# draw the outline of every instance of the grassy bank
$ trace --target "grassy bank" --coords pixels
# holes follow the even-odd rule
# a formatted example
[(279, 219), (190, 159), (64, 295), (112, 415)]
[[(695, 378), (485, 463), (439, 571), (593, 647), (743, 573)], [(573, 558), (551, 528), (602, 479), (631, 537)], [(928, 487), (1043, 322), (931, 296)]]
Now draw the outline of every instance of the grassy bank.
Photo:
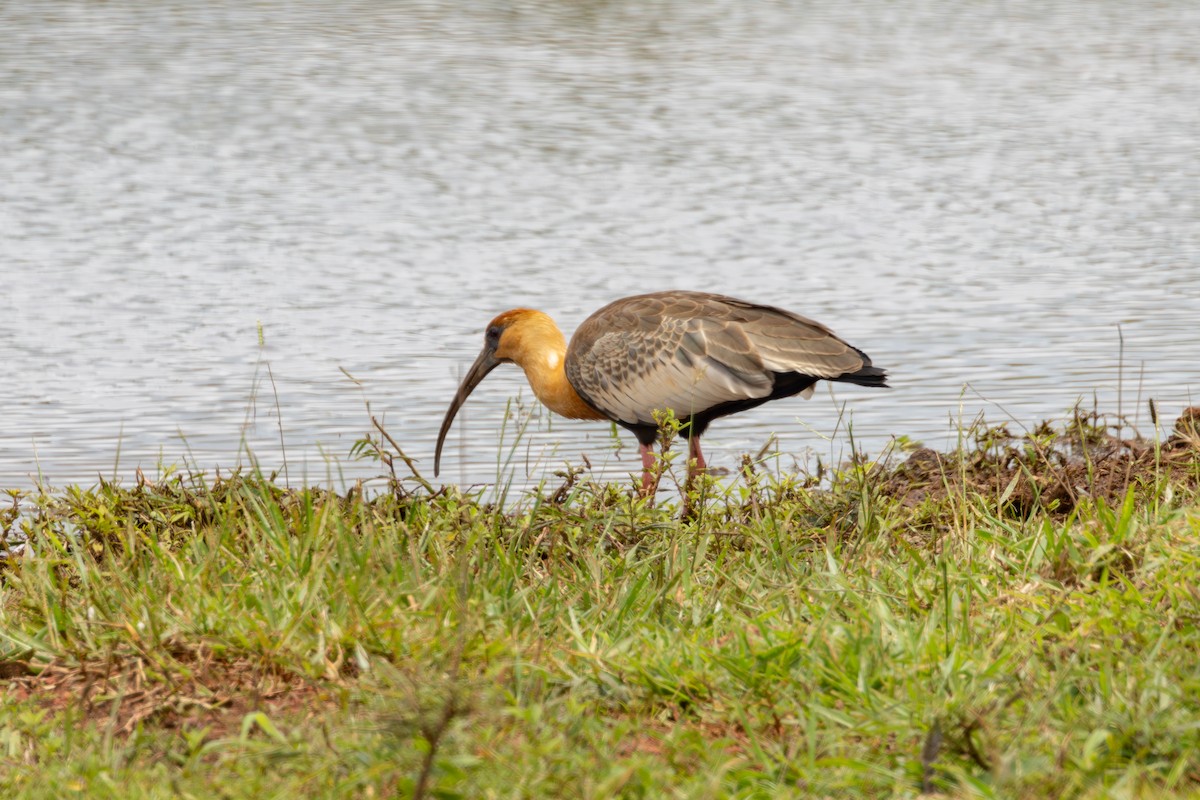
[(595, 484), (579, 473), (501, 508), (455, 490), (428, 487), (408, 473), (382, 493), (287, 490), (256, 475), (193, 476), (27, 495), (0, 517), (0, 527), (29, 541), (0, 565), (0, 792), (6, 797), (902, 797), (934, 792), (966, 797), (1187, 797), (1200, 795), (1200, 470), (1193, 429), (1157, 442), (1122, 443), (1076, 419), (1017, 439), (1001, 429), (975, 430), (956, 454), (920, 451), (879, 464), (860, 461), (823, 478), (776, 475), (748, 463), (741, 477), (703, 484), (685, 516), (671, 499), (652, 507), (621, 486)]

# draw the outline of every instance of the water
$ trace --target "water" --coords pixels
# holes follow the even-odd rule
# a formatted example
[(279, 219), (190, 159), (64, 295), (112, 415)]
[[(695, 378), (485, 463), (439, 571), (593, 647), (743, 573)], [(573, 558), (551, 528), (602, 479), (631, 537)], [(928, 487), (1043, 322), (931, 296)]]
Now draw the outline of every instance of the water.
[[(727, 467), (777, 433), (787, 457), (838, 457), (847, 447), (842, 404), (860, 445), (876, 453), (901, 433), (936, 447), (952, 444), (957, 420), (1062, 417), (1077, 401), (1126, 414), (1148, 433), (1145, 399), (1155, 397), (1167, 418), (1200, 398), (1200, 62), (1195, 55), (1196, 3), (975, 2), (942, 4), (684, 2), (446, 3), (37, 3), (0, 6), (0, 354), (0, 486), (82, 482), (175, 464), (208, 470), (244, 463), (246, 446), (268, 470), (287, 462), (289, 481), (340, 482), (378, 472), (346, 455), (370, 426), (365, 403), (430, 473), (435, 433), (461, 373), (480, 349), (483, 325), (498, 311), (525, 304), (551, 312), (568, 333), (592, 310), (622, 295), (668, 288), (703, 288), (782, 305), (825, 322), (892, 372), (891, 392), (844, 387), (717, 422), (706, 439), (711, 460)], [(505, 400), (523, 391), (519, 370), (498, 371), (472, 396), (447, 445), (444, 479), (469, 483), (494, 479)], [(535, 480), (585, 453), (606, 477), (637, 468), (632, 438), (617, 453), (606, 425), (540, 421), (514, 460), (518, 480)], [(1125, 338), (1122, 384), (1118, 327)]]

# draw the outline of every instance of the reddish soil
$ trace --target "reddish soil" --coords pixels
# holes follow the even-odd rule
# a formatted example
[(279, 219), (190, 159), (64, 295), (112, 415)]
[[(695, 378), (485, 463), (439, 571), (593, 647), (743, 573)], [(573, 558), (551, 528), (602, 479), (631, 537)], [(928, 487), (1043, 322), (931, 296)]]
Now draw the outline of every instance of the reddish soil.
[(272, 719), (296, 720), (313, 717), (340, 703), (336, 683), (325, 684), (245, 658), (222, 659), (205, 650), (177, 648), (168, 656), (126, 656), (74, 665), (55, 663), (34, 667), (23, 661), (0, 662), (0, 680), (8, 680), (7, 694), (12, 700), (32, 700), (54, 712), (75, 711), (86, 721), (112, 725), (115, 734), (128, 734), (144, 723), (163, 729), (208, 729), (208, 739), (238, 736), (245, 716), (259, 710)]
[(1003, 426), (976, 433), (976, 447), (945, 455), (924, 447), (912, 453), (905, 462), (881, 476), (883, 493), (912, 508), (928, 500), (937, 501), (966, 491), (996, 500), (1006, 513), (1025, 517), (1037, 512), (1065, 515), (1087, 498), (1120, 504), (1131, 489), (1137, 494), (1157, 491), (1163, 479), (1191, 487), (1200, 486), (1200, 407), (1190, 407), (1178, 418), (1168, 439), (1157, 443), (1143, 439), (1121, 439), (1106, 432), (1095, 420), (1078, 419), (1061, 432), (1046, 424), (1019, 438)]

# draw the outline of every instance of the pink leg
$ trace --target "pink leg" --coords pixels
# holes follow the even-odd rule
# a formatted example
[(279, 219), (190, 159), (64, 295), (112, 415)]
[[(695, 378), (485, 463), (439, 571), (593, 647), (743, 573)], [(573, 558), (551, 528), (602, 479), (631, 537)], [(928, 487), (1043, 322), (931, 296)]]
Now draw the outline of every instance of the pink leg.
[(689, 462), (695, 462), (694, 468), (696, 472), (702, 472), (706, 470), (706, 463), (702, 453), (698, 436), (694, 436), (689, 439)]
[(655, 459), (651, 447), (643, 444), (639, 448), (642, 460), (643, 471), (642, 486), (642, 494), (647, 497), (653, 494), (655, 487), (655, 481), (653, 473), (655, 464)]
[(692, 503), (692, 490), (696, 476), (706, 471), (707, 466), (702, 453), (698, 436), (694, 436), (689, 439), (688, 459), (689, 457), (688, 472), (685, 487), (684, 496), (683, 519), (692, 520), (696, 518), (697, 508)]

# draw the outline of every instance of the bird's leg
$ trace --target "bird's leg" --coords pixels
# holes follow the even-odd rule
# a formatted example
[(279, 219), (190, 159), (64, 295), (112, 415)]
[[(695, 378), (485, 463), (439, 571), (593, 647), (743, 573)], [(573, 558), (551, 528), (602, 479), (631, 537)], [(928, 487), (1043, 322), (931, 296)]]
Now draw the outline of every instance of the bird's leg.
[(707, 466), (701, 450), (699, 436), (693, 436), (689, 438), (689, 473), (691, 472), (694, 464), (694, 469), (697, 473), (705, 471)]
[[(688, 439), (688, 463), (687, 476), (684, 488), (685, 498), (689, 495), (698, 475), (706, 471), (706, 463), (701, 450), (699, 436), (693, 436)], [(689, 511), (685, 503), (685, 516), (689, 515)]]
[(643, 472), (641, 494), (645, 497), (649, 497), (653, 496), (657, 483), (654, 475), (655, 459), (651, 446), (644, 444), (640, 444), (639, 449), (642, 460)]
[(691, 436), (688, 441), (688, 466), (687, 477), (683, 493), (684, 503), (682, 513), (682, 519), (686, 521), (693, 521), (697, 520), (698, 506), (694, 501), (698, 501), (699, 506), (703, 506), (703, 498), (694, 498), (692, 491), (697, 477), (705, 471), (707, 466), (700, 445), (699, 436)]

